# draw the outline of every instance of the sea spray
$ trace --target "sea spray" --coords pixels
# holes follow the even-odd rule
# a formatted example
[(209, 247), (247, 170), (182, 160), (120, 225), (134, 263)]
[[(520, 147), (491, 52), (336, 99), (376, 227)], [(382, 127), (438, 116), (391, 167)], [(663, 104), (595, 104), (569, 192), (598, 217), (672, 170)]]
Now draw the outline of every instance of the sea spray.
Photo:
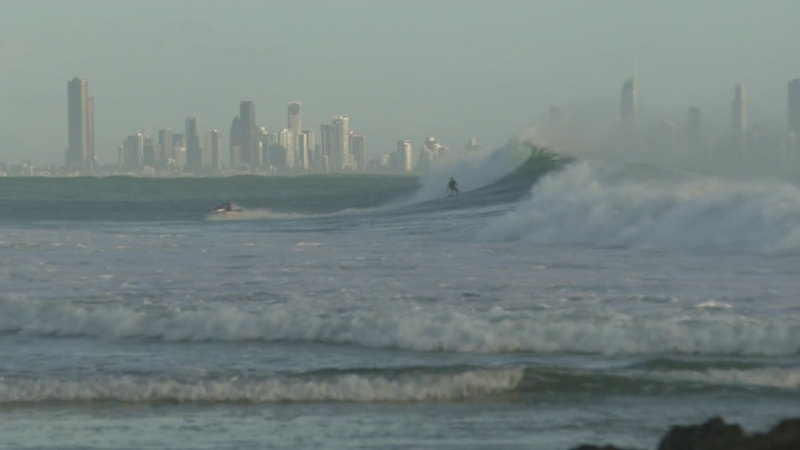
[[(800, 189), (790, 184), (774, 182), (735, 182), (652, 169), (640, 176), (643, 167), (632, 165), (614, 169), (598, 168), (583, 161), (544, 178), (532, 189), (531, 198), (521, 203), (516, 210), (487, 225), (478, 235), (482, 240), (523, 240), (546, 244), (580, 244), (607, 247), (625, 246), (656, 249), (705, 248), (723, 251), (740, 251), (766, 253), (795, 253), (800, 251)], [(658, 174), (658, 178), (649, 178), (654, 172)]]

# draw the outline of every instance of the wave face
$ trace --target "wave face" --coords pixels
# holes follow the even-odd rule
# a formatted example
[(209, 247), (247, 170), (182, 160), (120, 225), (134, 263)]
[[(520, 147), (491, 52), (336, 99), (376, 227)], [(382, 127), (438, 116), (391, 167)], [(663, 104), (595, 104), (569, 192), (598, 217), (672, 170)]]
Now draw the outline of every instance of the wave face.
[(580, 244), (607, 247), (623, 246), (640, 248), (667, 249), (699, 248), (726, 251), (741, 251), (765, 253), (800, 252), (800, 189), (788, 183), (728, 181), (653, 167), (637, 166), (596, 167), (586, 161), (571, 165), (565, 170), (547, 177), (535, 186), (529, 199), (522, 202), (516, 210), (490, 224), (479, 236), (486, 240), (527, 241), (550, 244)]
[(56, 402), (73, 403), (102, 402), (136, 403), (187, 402), (218, 403), (304, 403), (337, 402), (357, 403), (448, 402), (494, 398), (527, 399), (579, 396), (606, 396), (610, 394), (632, 396), (656, 396), (713, 392), (728, 393), (734, 389), (797, 397), (800, 386), (800, 367), (733, 367), (724, 361), (709, 365), (675, 360), (651, 360), (643, 363), (623, 366), (611, 369), (557, 368), (535, 365), (501, 368), (496, 367), (426, 366), (391, 369), (354, 368), (346, 370), (327, 370), (297, 373), (259, 374), (232, 371), (204, 374), (110, 374), (75, 377), (0, 377), (0, 404)]

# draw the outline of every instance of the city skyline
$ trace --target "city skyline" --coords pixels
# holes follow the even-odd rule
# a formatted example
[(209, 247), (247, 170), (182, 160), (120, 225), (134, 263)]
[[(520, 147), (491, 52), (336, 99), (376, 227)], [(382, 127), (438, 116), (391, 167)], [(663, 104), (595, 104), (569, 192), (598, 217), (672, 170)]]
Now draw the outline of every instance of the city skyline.
[(63, 163), (66, 101), (62, 83), (76, 75), (90, 81), (91, 96), (95, 98), (95, 148), (98, 161), (114, 161), (120, 140), (137, 129), (155, 133), (161, 127), (183, 130), (185, 116), (198, 116), (203, 130), (217, 128), (227, 135), (232, 115), (228, 106), (248, 98), (260, 105), (259, 123), (285, 125), (287, 103), (302, 98), (304, 124), (321, 124), (338, 113), (359, 120), (359, 130), (368, 138), (368, 153), (392, 152), (398, 139), (420, 140), (432, 135), (454, 147), (477, 135), (487, 148), (497, 147), (524, 129), (552, 104), (560, 104), (565, 112), (581, 108), (605, 113), (599, 120), (612, 120), (618, 113), (620, 83), (637, 68), (639, 111), (658, 110), (674, 114), (693, 104), (703, 110), (706, 125), (728, 113), (731, 85), (746, 85), (750, 120), (785, 120), (785, 83), (800, 74), (800, 59), (793, 57), (800, 32), (791, 19), (800, 13), (800, 3), (779, 0), (765, 5), (733, 0), (723, 8), (686, 2), (653, 3), (612, 0), (601, 5), (551, 1), (537, 2), (409, 2), (393, 5), (351, 0), (321, 4), (265, 4), (243, 1), (228, 5), (202, 1), (140, 2), (31, 2), (11, 0), (0, 5), (5, 13), (0, 34), (0, 58), (7, 72), (0, 90), (0, 159), (9, 163), (29, 159), (40, 164)]

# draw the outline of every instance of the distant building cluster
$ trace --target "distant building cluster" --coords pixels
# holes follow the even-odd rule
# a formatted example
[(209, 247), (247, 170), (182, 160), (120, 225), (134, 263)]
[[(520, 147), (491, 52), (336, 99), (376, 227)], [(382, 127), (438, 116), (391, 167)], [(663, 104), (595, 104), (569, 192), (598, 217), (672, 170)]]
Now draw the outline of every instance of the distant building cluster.
[[(403, 140), (396, 151), (368, 160), (364, 135), (351, 129), (350, 118), (342, 115), (335, 115), (329, 123), (320, 125), (319, 134), (312, 129), (303, 129), (302, 103), (294, 101), (287, 104), (287, 127), (274, 131), (257, 124), (254, 101), (242, 101), (239, 105), (239, 114), (233, 118), (225, 145), (222, 132), (217, 129), (203, 132), (197, 117), (187, 117), (182, 132), (167, 128), (159, 129), (156, 136), (141, 131), (126, 137), (118, 148), (116, 164), (99, 166), (95, 157), (93, 99), (88, 96), (88, 82), (84, 79), (75, 78), (68, 82), (68, 141), (65, 166), (58, 171), (69, 174), (119, 173), (153, 176), (248, 174), (284, 174), (375, 171), (399, 173), (410, 173), (428, 168), (433, 160), (443, 157), (448, 149), (431, 136), (424, 141), (416, 158), (410, 140)], [(0, 171), (0, 174), (34, 174), (33, 166), (27, 163), (23, 166)], [(465, 148), (469, 152), (477, 150), (479, 145), (473, 137)]]
[[(730, 102), (730, 113), (729, 120), (722, 130), (703, 124), (701, 109), (697, 106), (689, 106), (685, 121), (647, 120), (641, 115), (637, 97), (639, 89), (636, 76), (632, 76), (622, 83), (617, 124), (609, 135), (601, 135), (598, 139), (606, 142), (590, 142), (599, 149), (618, 152), (623, 156), (634, 154), (656, 162), (676, 163), (680, 160), (692, 162), (694, 168), (704, 165), (711, 169), (723, 161), (727, 166), (744, 170), (760, 167), (784, 169), (797, 167), (800, 162), (800, 78), (788, 81), (788, 128), (775, 128), (763, 121), (749, 121), (745, 89), (742, 84), (735, 84)], [(553, 105), (550, 109), (546, 137), (550, 146), (569, 148), (570, 134), (580, 134), (575, 128), (566, 128), (561, 107)]]
[(350, 119), (344, 116), (335, 116), (331, 123), (321, 125), (319, 143), (313, 129), (302, 129), (302, 111), (300, 102), (289, 102), (287, 110), (287, 127), (274, 132), (256, 123), (255, 104), (251, 101), (242, 101), (239, 106), (239, 114), (232, 120), (227, 145), (223, 145), (223, 133), (215, 129), (201, 133), (198, 118), (186, 117), (184, 133), (177, 133), (170, 129), (159, 129), (157, 140), (147, 134), (139, 133), (126, 138), (119, 150), (119, 167), (123, 171), (157, 175), (161, 174), (174, 175), (182, 174), (211, 175), (238, 173), (260, 174), (320, 172), (346, 172), (363, 171), (367, 168), (364, 137), (350, 129)]
[[(319, 127), (319, 131), (303, 127), (302, 104), (295, 101), (288, 103), (286, 127), (273, 131), (257, 124), (254, 101), (241, 101), (237, 115), (233, 118), (227, 137), (217, 129), (202, 132), (198, 117), (187, 117), (181, 133), (168, 128), (159, 129), (156, 136), (141, 131), (126, 137), (118, 148), (116, 163), (98, 165), (95, 151), (94, 98), (89, 96), (87, 80), (75, 77), (67, 83), (67, 142), (64, 167), (35, 168), (30, 161), (11, 165), (0, 163), (0, 176), (107, 174), (117, 173), (153, 176), (252, 174), (281, 174), (359, 172), (367, 171), (403, 174), (424, 172), (437, 160), (448, 155), (449, 149), (434, 137), (426, 137), (416, 149), (409, 138), (398, 140), (394, 151), (375, 155), (369, 160), (364, 135), (352, 130), (350, 118), (339, 114)], [(754, 161), (771, 163), (771, 167), (797, 167), (800, 163), (800, 78), (788, 81), (788, 128), (772, 129), (763, 121), (749, 121), (744, 85), (736, 83), (730, 103), (730, 119), (727, 136), (704, 129), (701, 108), (690, 105), (684, 124), (662, 120), (656, 125), (643, 120), (639, 113), (637, 76), (632, 76), (623, 82), (614, 144), (621, 148), (648, 149), (662, 159), (685, 153), (692, 155), (692, 161), (708, 162), (727, 161), (747, 168)], [(552, 106), (549, 111), (547, 146), (563, 148), (575, 130), (565, 128), (562, 107)], [(479, 152), (480, 144), (474, 136), (462, 147), (465, 154)]]

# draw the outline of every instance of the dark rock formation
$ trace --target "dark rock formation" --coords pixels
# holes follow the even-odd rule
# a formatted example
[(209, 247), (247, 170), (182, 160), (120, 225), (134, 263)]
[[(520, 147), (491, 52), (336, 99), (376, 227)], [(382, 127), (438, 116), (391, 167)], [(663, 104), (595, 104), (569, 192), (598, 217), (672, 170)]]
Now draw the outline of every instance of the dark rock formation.
[[(747, 435), (738, 424), (726, 424), (720, 417), (715, 417), (700, 425), (674, 426), (661, 441), (657, 450), (800, 450), (800, 418), (783, 420), (769, 432), (758, 434)], [(583, 445), (572, 450), (624, 450), (612, 445), (601, 446)]]
[(709, 420), (702, 425), (692, 426), (679, 426), (673, 427), (660, 443), (658, 450), (800, 450), (800, 418), (788, 419), (781, 422), (769, 432), (761, 434), (746, 435), (738, 424), (728, 425), (721, 419), (717, 417)]

